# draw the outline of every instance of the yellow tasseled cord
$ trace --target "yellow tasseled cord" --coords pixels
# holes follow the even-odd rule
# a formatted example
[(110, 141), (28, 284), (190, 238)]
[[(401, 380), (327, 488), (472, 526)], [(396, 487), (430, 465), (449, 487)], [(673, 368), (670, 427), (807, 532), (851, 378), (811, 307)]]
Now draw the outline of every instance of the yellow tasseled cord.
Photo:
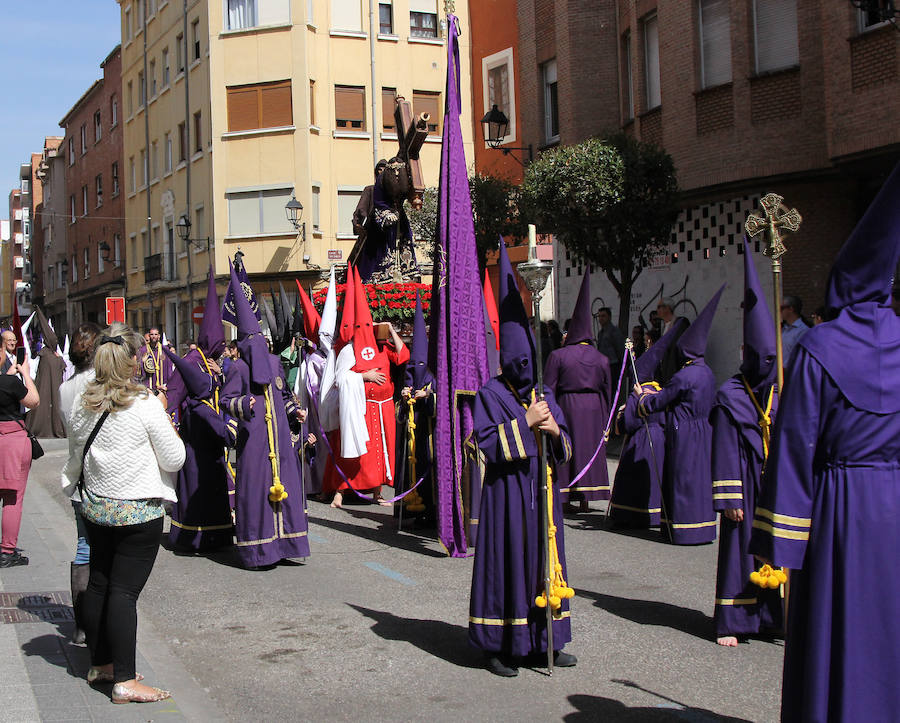
[(272, 470), (273, 485), (269, 489), (269, 499), (273, 502), (280, 502), (287, 498), (288, 495), (280, 480), (278, 460), (275, 450), (272, 404), (270, 396), (270, 389), (267, 385), (264, 392), (265, 408), (265, 419), (268, 438), (269, 454)]
[[(213, 374), (211, 370), (207, 359), (205, 355), (198, 345), (197, 349), (200, 354), (207, 372), (213, 378)], [(218, 413), (219, 405), (219, 390), (218, 385), (214, 385), (214, 402), (215, 406), (214, 408)]]
[[(417, 481), (416, 472), (416, 465), (417, 461), (416, 450), (416, 438), (415, 433), (416, 427), (414, 411), (416, 400), (412, 392), (406, 402), (408, 406), (407, 429), (409, 472), (409, 478), (408, 483), (411, 485)], [(411, 513), (421, 512), (425, 510), (425, 506), (422, 499), (416, 490), (412, 490), (404, 499), (406, 510)]]

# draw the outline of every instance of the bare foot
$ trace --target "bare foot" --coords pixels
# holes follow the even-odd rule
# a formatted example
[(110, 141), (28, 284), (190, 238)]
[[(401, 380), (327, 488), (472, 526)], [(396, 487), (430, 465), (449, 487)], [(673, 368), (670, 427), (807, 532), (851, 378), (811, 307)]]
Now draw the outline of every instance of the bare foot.
[(341, 492), (335, 492), (333, 499), (329, 507), (336, 508), (342, 508), (343, 496)]
[(583, 500), (580, 502), (580, 506), (579, 510), (581, 513), (585, 513), (590, 512), (589, 501), (587, 500)]
[(728, 647), (738, 647), (738, 639), (734, 636), (723, 636), (717, 638), (717, 644), (721, 646)]
[(379, 495), (374, 497), (374, 502), (380, 506), (391, 507), (393, 506), (393, 503), (387, 501)]

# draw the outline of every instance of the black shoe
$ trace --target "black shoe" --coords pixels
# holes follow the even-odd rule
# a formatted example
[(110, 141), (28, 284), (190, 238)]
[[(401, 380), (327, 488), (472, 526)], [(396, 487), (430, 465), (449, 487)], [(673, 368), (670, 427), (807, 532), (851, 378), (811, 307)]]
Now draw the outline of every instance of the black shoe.
[(559, 650), (554, 653), (554, 665), (557, 667), (573, 667), (577, 664), (577, 659), (575, 655)]
[(516, 677), (518, 674), (518, 668), (511, 663), (508, 666), (500, 657), (492, 656), (487, 658), (486, 665), (487, 669), (492, 673), (501, 677)]
[(7, 568), (17, 566), (29, 565), (29, 558), (21, 554), (18, 549), (12, 553), (4, 553), (0, 554), (0, 568)]

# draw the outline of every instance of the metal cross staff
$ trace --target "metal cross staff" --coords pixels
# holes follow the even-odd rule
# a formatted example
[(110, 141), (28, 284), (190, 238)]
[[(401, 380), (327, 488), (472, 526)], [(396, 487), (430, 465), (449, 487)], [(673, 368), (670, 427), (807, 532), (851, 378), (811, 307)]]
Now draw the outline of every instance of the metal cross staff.
[(768, 247), (764, 253), (772, 259), (774, 306), (776, 338), (777, 374), (778, 390), (780, 395), (783, 385), (783, 374), (784, 364), (780, 316), (782, 295), (781, 286), (781, 258), (787, 250), (782, 241), (782, 230), (797, 232), (802, 221), (800, 213), (794, 208), (788, 209), (783, 203), (783, 197), (774, 193), (768, 193), (759, 200), (763, 210), (763, 216), (749, 214), (745, 223), (745, 230), (750, 237), (754, 237), (767, 230)]

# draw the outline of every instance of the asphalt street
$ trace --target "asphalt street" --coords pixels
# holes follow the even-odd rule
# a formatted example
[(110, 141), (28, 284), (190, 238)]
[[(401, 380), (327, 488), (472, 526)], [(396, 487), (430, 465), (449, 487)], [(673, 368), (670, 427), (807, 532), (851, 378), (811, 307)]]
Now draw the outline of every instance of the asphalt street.
[[(499, 679), (481, 668), (481, 657), (466, 642), (471, 559), (447, 559), (435, 539), (409, 531), (399, 532), (388, 508), (352, 506), (339, 510), (309, 502), (311, 557), (301, 564), (283, 564), (266, 572), (239, 569), (230, 549), (208, 556), (180, 556), (162, 548), (151, 579), (140, 599), (139, 651), (157, 678), (151, 683), (172, 689), (177, 709), (163, 711), (191, 720), (600, 720), (649, 721), (778, 720), (783, 645), (780, 640), (753, 639), (733, 650), (715, 646), (712, 624), (716, 546), (676, 547), (662, 543), (657, 532), (626, 534), (604, 530), (602, 510), (566, 517), (565, 528), (570, 585), (577, 591), (572, 604), (573, 642), (566, 648), (580, 659), (575, 669), (557, 669), (551, 678), (541, 669), (522, 669), (517, 679)], [(61, 440), (32, 468), (25, 516), (49, 518), (63, 546), (74, 532), (70, 511), (58, 488), (65, 442)], [(59, 581), (44, 584), (60, 590), (68, 588), (67, 566), (57, 563)], [(4, 590), (13, 590), (16, 578), (3, 574)], [(32, 566), (43, 565), (31, 543)], [(108, 705), (108, 700), (89, 699), (86, 706)]]

